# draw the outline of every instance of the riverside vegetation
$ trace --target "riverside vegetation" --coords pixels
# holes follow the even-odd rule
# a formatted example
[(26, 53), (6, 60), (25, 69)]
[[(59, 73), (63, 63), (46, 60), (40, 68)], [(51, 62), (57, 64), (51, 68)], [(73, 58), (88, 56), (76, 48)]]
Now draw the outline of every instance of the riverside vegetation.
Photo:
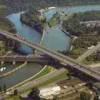
[[(89, 47), (97, 45), (100, 40), (100, 27), (99, 25), (91, 26), (90, 24), (89, 28), (87, 25), (79, 23), (81, 22), (88, 21), (93, 21), (100, 20), (100, 11), (88, 11), (90, 12), (78, 13), (72, 14), (68, 19), (63, 21), (63, 29), (69, 32), (70, 32), (71, 35), (73, 35), (73, 37), (77, 37), (77, 38), (72, 40), (72, 44), (73, 46), (72, 50), (68, 53), (71, 57), (76, 58), (87, 50)], [(92, 56), (88, 58), (91, 59), (89, 58), (93, 59), (91, 60), (93, 61), (97, 60), (98, 56), (97, 58), (97, 54), (96, 54)], [(90, 58), (92, 57), (94, 58), (92, 58)]]
[[(7, 9), (5, 5), (0, 5), (0, 29), (4, 30), (15, 33), (16, 32), (13, 25), (6, 17), (7, 13)], [(11, 44), (11, 40), (8, 39), (3, 36), (0, 36), (0, 55), (4, 55), (6, 52), (7, 50), (8, 52), (9, 47), (8, 49), (8, 44)]]

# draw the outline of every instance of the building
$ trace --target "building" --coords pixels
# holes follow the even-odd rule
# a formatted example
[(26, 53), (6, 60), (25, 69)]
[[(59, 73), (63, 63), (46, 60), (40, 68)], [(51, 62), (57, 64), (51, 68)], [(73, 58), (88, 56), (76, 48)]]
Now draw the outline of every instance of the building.
[(54, 99), (52, 98), (56, 95), (59, 95), (61, 91), (61, 90), (60, 86), (56, 85), (56, 86), (47, 87), (47, 88), (40, 89), (40, 96), (41, 98), (50, 99)]

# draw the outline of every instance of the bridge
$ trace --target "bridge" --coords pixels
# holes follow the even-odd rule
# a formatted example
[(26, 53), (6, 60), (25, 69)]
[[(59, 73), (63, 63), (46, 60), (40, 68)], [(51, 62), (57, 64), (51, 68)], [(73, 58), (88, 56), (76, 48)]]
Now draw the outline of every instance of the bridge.
[(98, 73), (93, 70), (89, 68), (85, 65), (83, 65), (79, 63), (75, 60), (67, 56), (63, 56), (65, 55), (59, 53), (55, 51), (50, 50), (44, 47), (39, 44), (31, 43), (31, 42), (26, 40), (23, 38), (21, 38), (16, 35), (12, 35), (12, 33), (1, 30), (0, 29), (0, 34), (6, 37), (14, 40), (24, 44), (41, 52), (47, 55), (60, 62), (64, 64), (64, 65), (68, 65), (73, 69), (75, 69), (81, 72), (81, 73), (85, 73), (83, 74), (90, 76), (98, 81), (100, 81), (100, 73)]
[(45, 57), (39, 56), (27, 56), (15, 55), (11, 56), (13, 55), (9, 56), (0, 56), (0, 61), (2, 66), (3, 64), (9, 62), (7, 63), (12, 63), (14, 66), (16, 63), (17, 62), (21, 63), (24, 62), (37, 62), (44, 63), (48, 63), (48, 59), (43, 58)]

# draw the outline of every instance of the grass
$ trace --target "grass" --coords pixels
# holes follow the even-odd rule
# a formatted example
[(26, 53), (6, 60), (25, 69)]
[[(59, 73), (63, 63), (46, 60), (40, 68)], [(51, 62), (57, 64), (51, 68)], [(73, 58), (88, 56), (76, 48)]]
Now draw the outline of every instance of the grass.
[[(53, 79), (48, 80), (45, 82), (36, 86), (36, 87), (40, 88), (46, 86), (48, 86), (50, 84), (55, 84), (60, 81), (63, 80), (70, 78), (67, 76), (68, 72), (67, 70), (66, 72), (62, 73), (61, 74), (57, 76), (52, 78)], [(30, 93), (31, 89), (27, 89), (29, 90), (23, 92), (22, 94), (26, 94)]]
[(13, 28), (13, 24), (6, 18), (5, 17), (7, 13), (7, 9), (5, 5), (0, 5), (0, 27), (1, 29), (9, 31), (10, 30)]
[(55, 70), (53, 67), (49, 66), (46, 67), (38, 74), (34, 77), (34, 76), (29, 79), (26, 80), (21, 83), (20, 82), (17, 86), (16, 84), (16, 88), (21, 86), (24, 85), (24, 84), (36, 79), (41, 77)]
[(4, 18), (0, 18), (0, 29), (4, 30), (9, 31), (13, 28), (13, 24), (6, 18), (2, 17)]
[[(57, 83), (58, 81), (64, 80), (64, 79), (68, 79), (67, 73), (68, 74), (68, 71), (61, 73), (60, 75), (56, 76), (49, 80), (46, 81), (47, 81), (36, 86), (36, 87), (40, 88), (40, 87), (43, 87), (49, 85), (49, 84), (54, 84)], [(55, 70), (51, 68), (50, 66), (45, 68), (46, 68), (43, 70), (44, 71), (39, 74), (39, 75), (36, 77), (35, 78), (39, 78), (40, 77), (40, 75), (45, 75), (49, 71)], [(20, 94), (28, 94), (31, 91), (31, 89), (29, 89)], [(9, 97), (7, 100), (15, 100), (15, 99), (12, 99), (13, 97)], [(46, 73), (44, 74), (44, 72)], [(19, 98), (18, 100), (20, 100)], [(10, 99), (10, 98), (12, 98)], [(47, 71), (48, 70), (48, 71)], [(45, 71), (46, 71), (46, 72)], [(15, 98), (15, 97), (14, 97)]]
[(19, 96), (12, 96), (12, 97), (5, 99), (8, 100), (21, 100)]
[(58, 76), (54, 77), (51, 79), (39, 85), (38, 87), (42, 87), (53, 83), (57, 83), (59, 81), (66, 79), (68, 79), (68, 75), (67, 77), (68, 72), (67, 71), (63, 73)]
[[(48, 66), (46, 67), (45, 67), (43, 71), (40, 72), (37, 76), (32, 79), (33, 80), (41, 77), (55, 70), (53, 67), (49, 66)], [(20, 100), (19, 96), (11, 96), (13, 97), (8, 97), (7, 100)], [(28, 93), (32, 90), (30, 89), (26, 90), (28, 91), (24, 91), (24, 93)]]
[(69, 56), (71, 56), (73, 58), (77, 58), (85, 52), (87, 50), (84, 48), (77, 47), (79, 48), (73, 48), (70, 52)]
[(52, 18), (49, 23), (50, 26), (52, 27), (56, 25), (57, 25), (58, 22), (56, 18)]
[(0, 5), (0, 16), (4, 16), (6, 13), (7, 9), (5, 5)]
[(86, 59), (85, 59), (81, 62), (87, 65), (94, 63), (92, 62), (94, 61), (89, 61)]
[(100, 59), (99, 61), (97, 60), (91, 60), (93, 59), (92, 56), (90, 60), (87, 59), (87, 58), (81, 62), (87, 65), (100, 63)]
[(36, 79), (49, 73), (55, 70), (53, 67), (49, 66), (48, 66), (35, 77), (32, 79)]

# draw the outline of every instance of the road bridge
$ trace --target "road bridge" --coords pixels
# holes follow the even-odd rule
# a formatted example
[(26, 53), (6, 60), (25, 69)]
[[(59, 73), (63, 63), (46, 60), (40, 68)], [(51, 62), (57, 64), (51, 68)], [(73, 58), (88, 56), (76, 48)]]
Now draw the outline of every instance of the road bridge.
[(12, 35), (12, 33), (1, 30), (0, 29), (0, 34), (7, 37), (8, 38), (12, 39), (19, 42), (24, 44), (41, 52), (53, 58), (54, 59), (55, 59), (60, 62), (67, 65), (71, 66), (71, 68), (75, 69), (81, 72), (82, 73), (83, 73), (90, 76), (99, 81), (100, 81), (100, 73), (98, 73), (93, 70), (92, 70), (85, 65), (83, 65), (79, 63), (75, 60), (67, 56), (63, 56), (65, 55), (59, 53), (55, 51), (49, 50), (49, 49), (44, 47), (39, 44), (31, 43), (31, 42), (26, 40), (23, 38), (17, 37), (16, 35)]
[(17, 62), (21, 63), (24, 62), (37, 62), (44, 63), (48, 63), (48, 59), (43, 58), (45, 57), (37, 56), (39, 57), (35, 56), (25, 56), (13, 55), (14, 56), (10, 55), (12, 56), (0, 56), (0, 61), (2, 66), (4, 63), (12, 63), (14, 66), (16, 63)]

